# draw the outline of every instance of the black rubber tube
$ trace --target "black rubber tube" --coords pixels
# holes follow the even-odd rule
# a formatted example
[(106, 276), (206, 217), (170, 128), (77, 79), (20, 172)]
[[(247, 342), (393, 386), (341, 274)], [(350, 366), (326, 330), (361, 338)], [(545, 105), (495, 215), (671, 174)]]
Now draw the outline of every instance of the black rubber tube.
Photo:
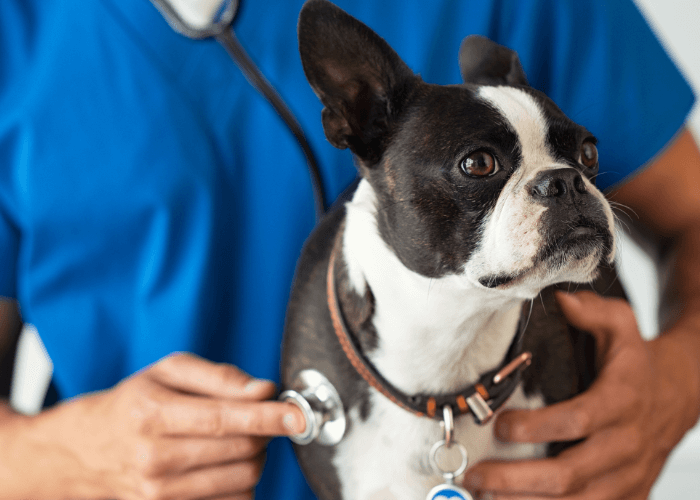
[(325, 192), (319, 167), (311, 147), (306, 138), (300, 125), (295, 117), (274, 88), (267, 80), (248, 55), (236, 37), (233, 30), (228, 29), (217, 35), (216, 39), (222, 44), (238, 66), (250, 84), (263, 95), (290, 129), (304, 153), (307, 163), (311, 178), (314, 195), (316, 214), (319, 221), (325, 212), (327, 206)]

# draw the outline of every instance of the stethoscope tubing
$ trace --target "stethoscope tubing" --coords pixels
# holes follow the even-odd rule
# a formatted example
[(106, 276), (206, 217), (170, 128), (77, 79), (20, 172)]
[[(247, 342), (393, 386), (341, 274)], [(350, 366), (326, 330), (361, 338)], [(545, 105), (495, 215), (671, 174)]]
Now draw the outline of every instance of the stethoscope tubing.
[(311, 179), (316, 217), (318, 222), (325, 213), (328, 205), (319, 164), (299, 122), (295, 116), (274, 87), (266, 78), (247, 53), (235, 35), (232, 25), (238, 8), (238, 0), (229, 0), (220, 11), (216, 20), (203, 28), (194, 28), (182, 19), (177, 11), (168, 0), (151, 0), (155, 6), (174, 30), (191, 39), (200, 40), (210, 38), (214, 38), (222, 45), (246, 79), (271, 105), (290, 130), (301, 148), (305, 157)]

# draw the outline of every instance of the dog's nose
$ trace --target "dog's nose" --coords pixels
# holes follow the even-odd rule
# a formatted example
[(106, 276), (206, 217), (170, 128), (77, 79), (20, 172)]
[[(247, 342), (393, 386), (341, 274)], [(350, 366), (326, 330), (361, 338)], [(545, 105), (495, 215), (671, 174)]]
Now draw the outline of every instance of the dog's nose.
[(581, 175), (575, 168), (560, 168), (540, 172), (528, 186), (531, 194), (534, 198), (543, 203), (567, 199), (572, 200), (579, 196), (584, 195), (588, 192), (587, 186), (583, 180)]

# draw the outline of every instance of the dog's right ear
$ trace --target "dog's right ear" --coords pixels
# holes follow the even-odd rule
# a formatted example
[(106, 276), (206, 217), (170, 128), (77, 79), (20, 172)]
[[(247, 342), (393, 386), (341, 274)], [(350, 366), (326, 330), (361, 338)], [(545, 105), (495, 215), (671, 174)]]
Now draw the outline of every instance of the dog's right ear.
[(301, 11), (298, 25), (299, 47), (302, 63), (307, 79), (324, 106), (322, 120), (325, 133), (329, 141), (337, 148), (349, 148), (366, 164), (377, 163), (384, 151), (386, 138), (394, 119), (401, 109), (413, 85), (418, 79), (390, 46), (371, 29), (326, 0), (311, 0), (306, 2)]

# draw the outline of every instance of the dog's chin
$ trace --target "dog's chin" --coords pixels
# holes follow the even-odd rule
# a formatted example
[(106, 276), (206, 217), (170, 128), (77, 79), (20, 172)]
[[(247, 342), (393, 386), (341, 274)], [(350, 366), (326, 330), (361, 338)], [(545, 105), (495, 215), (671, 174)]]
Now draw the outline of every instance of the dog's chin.
[(534, 296), (542, 289), (555, 283), (566, 282), (587, 283), (597, 278), (599, 265), (612, 262), (614, 256), (613, 237), (607, 229), (596, 227), (583, 227), (579, 226), (571, 229), (565, 233), (551, 236), (541, 248), (533, 260), (532, 265), (524, 269), (486, 275), (479, 278), (478, 282), (486, 288), (512, 291), (524, 296)]
[(576, 265), (579, 261), (593, 259), (599, 262), (612, 253), (612, 236), (608, 230), (595, 225), (583, 225), (573, 227), (565, 232), (551, 235), (535, 257), (535, 264), (544, 263), (549, 267), (555, 269), (566, 267), (570, 264)]

